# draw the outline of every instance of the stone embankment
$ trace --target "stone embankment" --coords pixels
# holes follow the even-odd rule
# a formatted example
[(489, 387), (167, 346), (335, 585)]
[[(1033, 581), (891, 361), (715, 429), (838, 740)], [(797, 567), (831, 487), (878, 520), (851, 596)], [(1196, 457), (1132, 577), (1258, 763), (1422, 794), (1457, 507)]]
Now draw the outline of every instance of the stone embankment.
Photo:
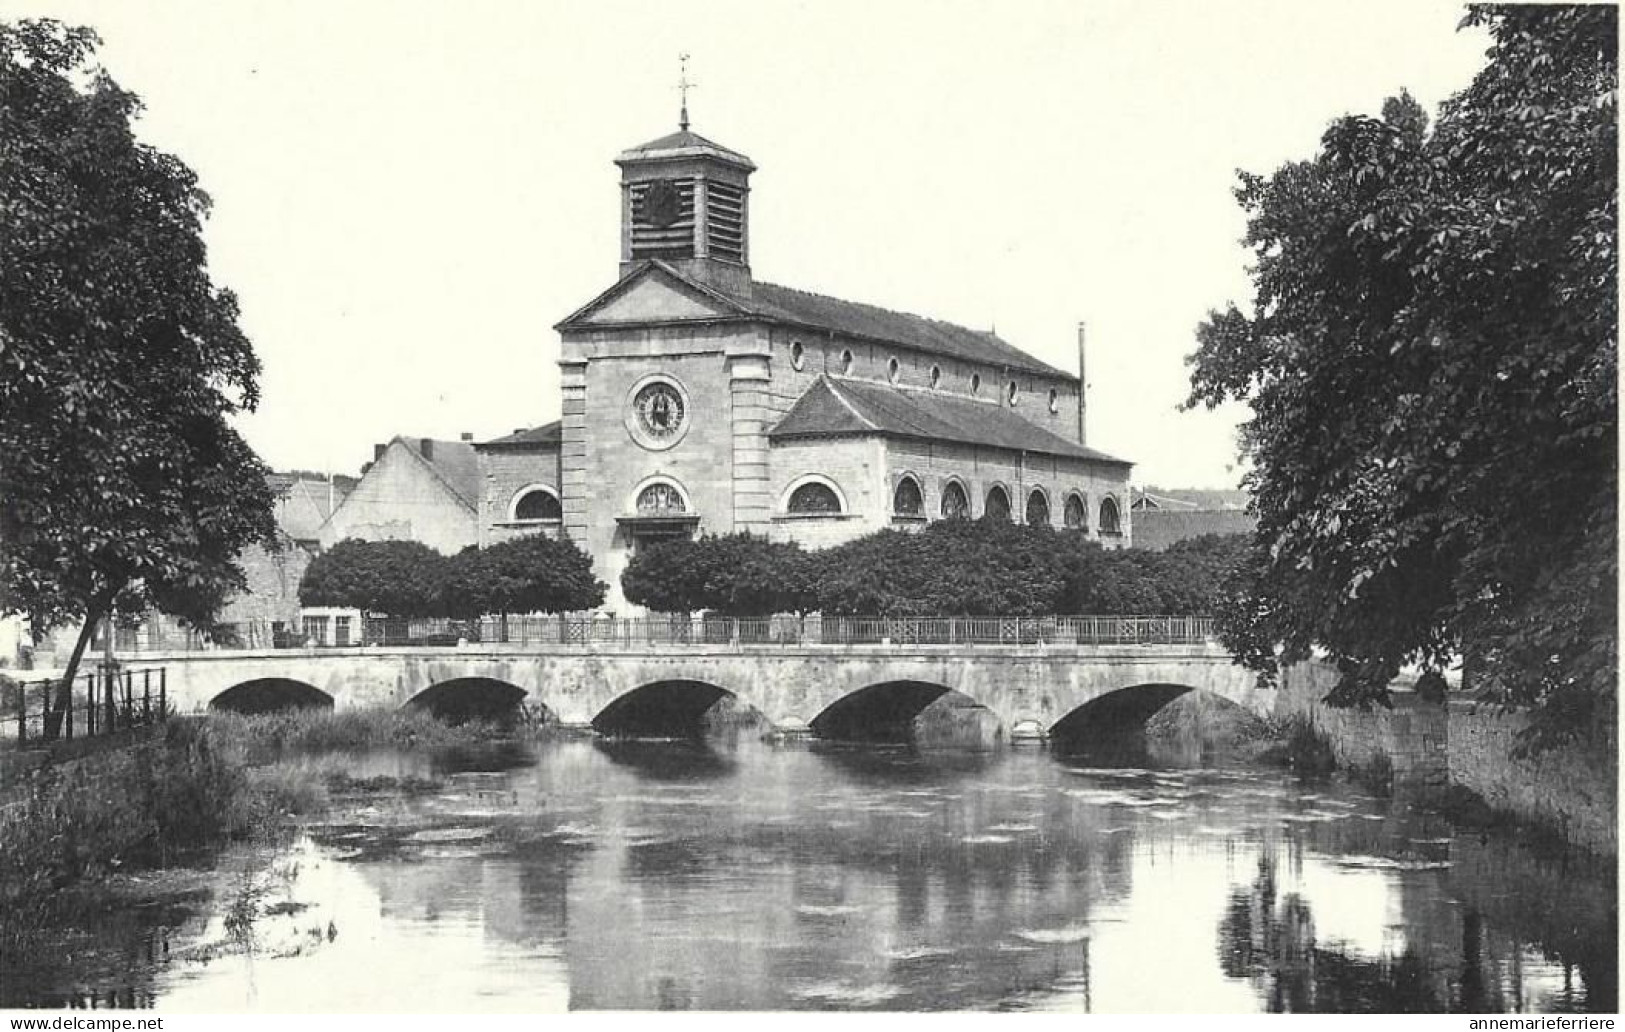
[(1467, 789), (1495, 811), (1560, 834), (1566, 841), (1606, 855), (1617, 855), (1617, 747), (1607, 734), (1590, 746), (1573, 746), (1524, 757), (1518, 755), (1519, 733), (1529, 724), (1527, 715), (1459, 697), (1443, 702), (1427, 700), (1401, 683), (1392, 694), (1393, 708), (1337, 709), (1320, 702), (1336, 681), (1336, 672), (1323, 664), (1307, 663), (1286, 670), (1276, 700), (1276, 716), (1305, 718), (1325, 736), (1340, 766), (1367, 769), (1385, 764), (1391, 768), (1395, 790), (1426, 796)]

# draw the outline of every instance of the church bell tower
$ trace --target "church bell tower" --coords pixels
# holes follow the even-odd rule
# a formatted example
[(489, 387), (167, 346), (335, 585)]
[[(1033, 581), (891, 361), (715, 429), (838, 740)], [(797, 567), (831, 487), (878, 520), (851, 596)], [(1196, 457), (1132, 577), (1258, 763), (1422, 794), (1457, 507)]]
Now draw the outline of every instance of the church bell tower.
[(622, 169), (621, 273), (623, 277), (639, 263), (652, 258), (665, 261), (694, 278), (734, 292), (748, 292), (750, 281), (748, 242), (748, 179), (755, 166), (750, 159), (690, 131), (685, 96), (679, 122), (679, 131), (620, 153), (615, 162)]

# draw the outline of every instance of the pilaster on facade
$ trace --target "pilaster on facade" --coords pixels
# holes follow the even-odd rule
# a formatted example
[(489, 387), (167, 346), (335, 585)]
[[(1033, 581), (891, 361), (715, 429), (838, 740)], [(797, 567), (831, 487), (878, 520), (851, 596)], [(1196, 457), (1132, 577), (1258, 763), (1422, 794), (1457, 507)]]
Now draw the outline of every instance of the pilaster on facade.
[(589, 528), (591, 495), (588, 474), (586, 399), (587, 389), (587, 368), (585, 363), (561, 363), (562, 408), (560, 469), (563, 522), (564, 532), (575, 541), (585, 541)]
[(765, 352), (752, 349), (747, 353), (730, 354), (728, 361), (733, 477), (733, 523), (736, 530), (767, 531), (771, 521), (773, 508), (768, 432), (774, 417), (770, 392), (771, 375), (770, 362)]

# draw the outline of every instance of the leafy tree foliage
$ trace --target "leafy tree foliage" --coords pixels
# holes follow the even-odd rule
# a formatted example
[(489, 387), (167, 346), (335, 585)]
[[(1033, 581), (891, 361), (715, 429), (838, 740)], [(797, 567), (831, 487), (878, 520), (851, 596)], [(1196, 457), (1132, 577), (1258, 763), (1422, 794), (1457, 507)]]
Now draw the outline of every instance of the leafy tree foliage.
[(1259, 668), (1324, 648), (1345, 672), (1330, 701), (1351, 704), (1386, 700), (1386, 684), (1406, 662), (1441, 669), (1464, 649), (1510, 702), (1540, 703), (1546, 740), (1613, 718), (1615, 692), (1617, 425), (1617, 14), (1608, 6), (1486, 6), (1473, 8), (1464, 24), (1487, 27), (1493, 41), (1487, 64), (1468, 89), (1446, 102), (1434, 127), (1408, 95), (1387, 102), (1380, 117), (1349, 116), (1332, 123), (1316, 156), (1264, 176), (1243, 174), (1237, 195), (1249, 218), (1247, 242), (1256, 255), (1252, 311), (1217, 311), (1199, 328), (1191, 404), (1247, 401), (1253, 410), (1242, 436), (1259, 523), (1251, 565), (1257, 584), (1225, 618), (1228, 643)]
[(1133, 549), (1107, 551), (1081, 533), (1018, 525), (1001, 520), (936, 521), (917, 533), (886, 529), (826, 550), (807, 553), (794, 543), (778, 543), (744, 534), (669, 541), (641, 550), (621, 577), (628, 600), (660, 612), (706, 611), (737, 616), (816, 610), (833, 615), (1045, 615), (1057, 613), (1207, 615), (1246, 557), (1245, 537), (1203, 537), (1161, 553)]
[(484, 615), (572, 611), (592, 608), (602, 603), (606, 586), (592, 575), (591, 559), (571, 542), (533, 535), (502, 542), (483, 550), (472, 546), (450, 558), (419, 542), (344, 540), (310, 562), (298, 588), (302, 605), (353, 608), (400, 617), (446, 617), (470, 620)]
[(36, 633), (73, 621), (84, 623), (47, 726), (52, 734), (91, 630), (106, 616), (155, 608), (209, 630), (222, 601), (245, 584), (236, 557), (250, 542), (275, 546), (267, 470), (227, 421), (257, 403), (258, 362), (239, 327), (236, 299), (210, 281), (200, 229), (209, 205), (192, 172), (175, 158), (136, 141), (131, 126), (140, 102), (93, 64), (94, 34), (47, 21), (0, 22), (0, 206), (5, 244), (0, 249), (0, 611), (27, 615)]
[(443, 604), (449, 559), (428, 546), (416, 541), (366, 541), (348, 538), (313, 558), (305, 570), (299, 586), (299, 597), (302, 605), (343, 607), (404, 617), (427, 617), (443, 615)]
[(746, 616), (808, 610), (813, 606), (811, 558), (798, 544), (774, 541), (747, 533), (662, 541), (640, 550), (622, 574), (622, 589), (629, 601), (659, 612), (713, 612), (721, 615)]
[(1055, 612), (1064, 581), (1057, 558), (1071, 544), (1081, 541), (1081, 536), (994, 519), (937, 521), (916, 533), (885, 530), (820, 553), (817, 599), (823, 612), (846, 615), (1035, 615)]
[(485, 549), (471, 547), (446, 560), (437, 607), (442, 615), (470, 618), (490, 614), (554, 613), (590, 609), (602, 604), (607, 586), (593, 575), (591, 558), (568, 540), (556, 540), (539, 534), (502, 541)]

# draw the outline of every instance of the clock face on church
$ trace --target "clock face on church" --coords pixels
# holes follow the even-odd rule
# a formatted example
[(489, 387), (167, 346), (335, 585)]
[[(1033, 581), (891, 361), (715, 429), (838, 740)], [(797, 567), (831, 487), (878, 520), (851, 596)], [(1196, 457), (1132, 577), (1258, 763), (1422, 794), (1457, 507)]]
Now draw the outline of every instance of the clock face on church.
[(648, 384), (638, 391), (634, 398), (634, 413), (640, 430), (654, 443), (672, 442), (682, 428), (686, 413), (683, 398), (671, 384), (657, 381)]

